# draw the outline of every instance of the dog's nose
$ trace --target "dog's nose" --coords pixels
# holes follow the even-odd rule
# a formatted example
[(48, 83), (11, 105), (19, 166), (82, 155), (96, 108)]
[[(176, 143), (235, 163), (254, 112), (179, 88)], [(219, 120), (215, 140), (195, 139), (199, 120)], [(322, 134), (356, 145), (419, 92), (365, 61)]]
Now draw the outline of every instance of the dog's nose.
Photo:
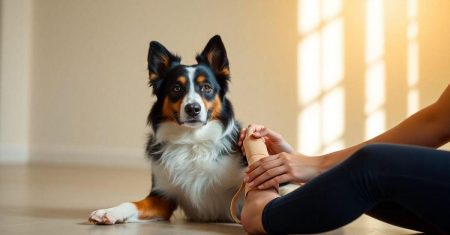
[(199, 103), (190, 103), (192, 104), (188, 104), (185, 106), (185, 110), (188, 115), (192, 117), (195, 117), (199, 115), (201, 110), (201, 107)]

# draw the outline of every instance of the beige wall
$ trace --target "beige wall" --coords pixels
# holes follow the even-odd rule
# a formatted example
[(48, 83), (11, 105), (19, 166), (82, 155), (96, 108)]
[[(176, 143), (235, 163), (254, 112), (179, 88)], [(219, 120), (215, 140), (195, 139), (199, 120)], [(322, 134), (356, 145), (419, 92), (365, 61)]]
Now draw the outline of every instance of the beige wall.
[[(309, 35), (298, 31), (302, 19), (300, 6), (306, 1), (212, 1), (206, 0), (184, 1), (113, 0), (109, 1), (93, 0), (66, 1), (56, 0), (32, 0), (29, 24), (32, 30), (31, 69), (30, 83), (22, 86), (30, 86), (28, 113), (29, 123), (28, 142), (31, 146), (31, 160), (95, 164), (103, 161), (110, 165), (141, 165), (145, 140), (149, 129), (146, 125), (146, 116), (154, 99), (147, 85), (146, 56), (150, 39), (160, 41), (170, 50), (182, 56), (185, 63), (194, 63), (194, 54), (201, 51), (209, 38), (215, 34), (220, 34), (227, 48), (231, 67), (232, 79), (230, 98), (233, 102), (238, 119), (245, 125), (252, 122), (262, 123), (280, 132), (295, 146), (301, 149), (305, 129), (299, 120), (307, 104), (300, 102), (298, 85), (304, 78), (300, 76), (302, 63), (310, 58), (302, 59), (298, 50)], [(343, 125), (343, 130), (338, 137), (343, 145), (350, 145), (365, 139), (365, 78), (367, 70), (364, 58), (367, 47), (365, 41), (365, 1), (349, 0), (341, 4), (338, 16), (342, 21), (342, 56), (339, 62), (343, 70), (340, 83), (345, 95), (342, 103), (343, 121), (335, 125)], [(419, 1), (418, 30), (419, 49), (418, 86), (420, 108), (432, 102), (450, 81), (450, 2), (446, 0)], [(384, 106), (386, 129), (407, 116), (407, 44), (406, 36), (407, 22), (406, 1), (384, 1), (384, 19), (385, 101)], [(331, 52), (323, 44), (320, 54), (325, 59)], [(306, 135), (316, 136), (315, 130), (310, 128)], [(317, 151), (323, 151), (327, 147), (322, 143)], [(322, 65), (321, 71), (327, 71), (329, 64)], [(3, 87), (4, 76), (2, 72), (2, 95), (7, 88)], [(322, 35), (322, 27), (317, 27), (318, 33)], [(2, 120), (6, 115), (2, 108)], [(2, 71), (5, 65), (2, 61)], [(325, 20), (321, 25), (326, 26)]]
[(3, 0), (0, 5), (1, 32), (0, 47), (0, 115), (0, 162), (24, 162), (28, 161), (29, 149), (29, 137), (30, 129), (29, 125), (30, 89), (31, 51), (31, 3), (27, 0), (20, 1), (10, 0)]

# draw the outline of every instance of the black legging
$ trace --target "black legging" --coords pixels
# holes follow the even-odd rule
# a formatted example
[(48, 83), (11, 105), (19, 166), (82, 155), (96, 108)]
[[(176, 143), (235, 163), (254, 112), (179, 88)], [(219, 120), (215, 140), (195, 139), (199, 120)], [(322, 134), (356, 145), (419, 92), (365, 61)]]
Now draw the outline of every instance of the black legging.
[(362, 148), (341, 164), (319, 176), (298, 189), (287, 195), (273, 200), (267, 204), (263, 211), (262, 222), (265, 230), (270, 234), (307, 233), (317, 233), (332, 230), (348, 224), (364, 213), (383, 221), (406, 228), (434, 234), (450, 234), (450, 152), (426, 148), (402, 145), (376, 144)]

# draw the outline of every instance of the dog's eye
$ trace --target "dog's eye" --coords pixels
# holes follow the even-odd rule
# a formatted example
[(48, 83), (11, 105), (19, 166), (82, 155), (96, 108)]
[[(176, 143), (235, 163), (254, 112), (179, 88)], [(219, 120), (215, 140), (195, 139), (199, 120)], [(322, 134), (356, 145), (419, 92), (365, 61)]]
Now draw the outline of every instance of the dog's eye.
[(202, 93), (204, 93), (209, 94), (213, 92), (213, 87), (212, 89), (211, 85), (206, 83), (205, 85), (204, 83), (201, 89)]
[(181, 88), (182, 89), (180, 85), (178, 84), (176, 84), (172, 89), (172, 90), (174, 93), (178, 93), (181, 92)]

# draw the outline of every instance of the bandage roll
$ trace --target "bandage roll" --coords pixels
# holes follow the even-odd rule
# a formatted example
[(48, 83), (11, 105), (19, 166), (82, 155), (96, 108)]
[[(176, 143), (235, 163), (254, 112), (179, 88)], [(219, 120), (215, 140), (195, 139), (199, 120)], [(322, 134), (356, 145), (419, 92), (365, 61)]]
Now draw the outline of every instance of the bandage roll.
[(251, 135), (255, 132), (253, 131), (247, 130), (246, 136), (243, 142), (247, 159), (249, 165), (250, 165), (264, 157), (269, 156), (265, 143), (263, 138), (255, 138)]

